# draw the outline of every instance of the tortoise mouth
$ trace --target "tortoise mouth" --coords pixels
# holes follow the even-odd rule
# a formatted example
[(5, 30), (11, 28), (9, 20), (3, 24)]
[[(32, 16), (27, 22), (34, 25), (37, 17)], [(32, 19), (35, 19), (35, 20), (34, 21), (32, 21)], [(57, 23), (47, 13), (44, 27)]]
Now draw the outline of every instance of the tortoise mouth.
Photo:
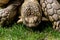
[(24, 24), (29, 27), (36, 27), (41, 21), (42, 20), (38, 18), (40, 17), (35, 16), (31, 17), (33, 16), (29, 17), (26, 17), (24, 21)]

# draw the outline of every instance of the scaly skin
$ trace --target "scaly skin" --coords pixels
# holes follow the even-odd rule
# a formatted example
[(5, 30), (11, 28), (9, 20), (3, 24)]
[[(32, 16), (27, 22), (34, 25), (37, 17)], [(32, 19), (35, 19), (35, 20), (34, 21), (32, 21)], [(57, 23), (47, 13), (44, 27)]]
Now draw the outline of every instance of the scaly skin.
[(42, 14), (40, 13), (42, 13), (41, 8), (39, 5), (38, 1), (36, 0), (24, 0), (24, 3), (22, 4), (21, 11), (21, 17), (20, 18), (22, 19), (18, 20), (18, 23), (22, 21), (24, 22), (22, 23), (29, 27), (35, 27), (41, 22), (41, 18)]
[(4, 6), (3, 5), (8, 3), (10, 1), (8, 0), (0, 0), (0, 6)]
[(48, 18), (53, 24), (53, 28), (57, 30), (60, 30), (60, 3), (56, 0), (40, 0), (40, 3), (42, 7), (42, 9), (47, 19)]
[(7, 25), (9, 25), (14, 19), (16, 15), (16, 10), (17, 6), (21, 5), (19, 4), (21, 3), (17, 1), (13, 1), (15, 2), (9, 5), (9, 6), (5, 8), (0, 10), (0, 26)]

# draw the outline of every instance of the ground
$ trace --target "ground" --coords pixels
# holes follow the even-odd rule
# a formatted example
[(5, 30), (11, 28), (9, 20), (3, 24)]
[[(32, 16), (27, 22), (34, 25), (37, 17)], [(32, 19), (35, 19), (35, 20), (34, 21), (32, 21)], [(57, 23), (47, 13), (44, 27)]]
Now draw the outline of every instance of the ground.
[[(53, 26), (49, 23), (45, 23), (47, 24), (43, 23), (43, 25), (41, 25), (37, 28), (29, 28), (25, 26), (22, 24), (18, 24), (14, 23), (12, 26), (8, 27), (0, 27), (0, 40), (60, 40), (60, 33), (54, 30), (53, 30), (51, 26)], [(46, 26), (47, 26), (47, 27), (46, 28)], [(40, 29), (40, 27), (41, 27), (41, 28)]]

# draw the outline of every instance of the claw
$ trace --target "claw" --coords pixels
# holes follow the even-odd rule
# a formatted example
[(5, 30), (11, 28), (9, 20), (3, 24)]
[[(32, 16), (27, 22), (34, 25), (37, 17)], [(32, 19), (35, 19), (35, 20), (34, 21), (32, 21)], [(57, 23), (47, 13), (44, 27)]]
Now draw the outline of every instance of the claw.
[(53, 25), (53, 29), (55, 29), (56, 22), (54, 22)]
[(60, 21), (56, 21), (58, 22), (54, 22), (53, 27), (54, 29), (59, 31), (60, 29)]
[(49, 21), (47, 18), (43, 17), (42, 16), (42, 21)]
[(19, 16), (19, 21), (18, 19), (17, 23), (22, 23), (23, 22), (21, 16)]

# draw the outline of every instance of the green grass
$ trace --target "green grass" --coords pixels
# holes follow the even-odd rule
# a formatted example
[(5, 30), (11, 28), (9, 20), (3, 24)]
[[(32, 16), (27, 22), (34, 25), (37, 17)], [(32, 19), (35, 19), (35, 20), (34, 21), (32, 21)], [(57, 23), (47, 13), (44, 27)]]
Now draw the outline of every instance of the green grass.
[[(42, 28), (29, 28), (25, 26), (22, 24), (15, 24), (17, 23), (14, 24), (10, 27), (0, 27), (0, 40), (60, 40), (60, 33), (52, 29), (53, 28), (49, 26), (52, 26), (50, 24), (46, 24), (47, 26), (45, 29), (43, 26), (43, 30), (39, 30)], [(41, 25), (40, 27), (42, 27)]]

